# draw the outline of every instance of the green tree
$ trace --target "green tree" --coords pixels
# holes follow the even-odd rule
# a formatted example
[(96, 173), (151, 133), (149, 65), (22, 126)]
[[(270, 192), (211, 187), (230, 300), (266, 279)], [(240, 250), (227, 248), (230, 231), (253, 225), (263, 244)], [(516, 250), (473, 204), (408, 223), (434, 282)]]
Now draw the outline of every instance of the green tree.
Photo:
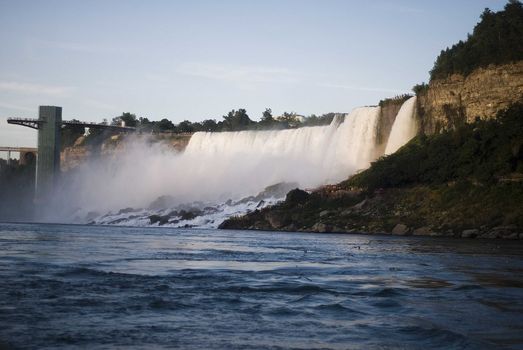
[(272, 115), (272, 111), (270, 108), (266, 108), (262, 115), (262, 116), (259, 123), (258, 123), (260, 128), (265, 129), (271, 128), (278, 124), (278, 122), (274, 119)]
[(194, 126), (190, 121), (186, 120), (183, 121), (177, 125), (177, 132), (182, 133), (191, 133), (196, 131)]
[(154, 123), (155, 131), (165, 132), (167, 131), (171, 131), (171, 132), (175, 130), (175, 125), (169, 120), (165, 118), (164, 118), (159, 121)]
[(470, 74), (475, 69), (493, 64), (498, 65), (523, 60), (523, 6), (520, 1), (511, 0), (505, 5), (504, 10), (494, 13), (487, 7), (480, 16), (480, 21), (475, 27), (472, 34), (468, 35), (467, 40), (459, 42), (451, 47), (441, 51), (430, 73), (432, 79), (440, 79), (456, 73), (466, 75)]
[(122, 115), (117, 117), (113, 118), (111, 124), (114, 125), (120, 125), (123, 121), (127, 127), (136, 127), (138, 123), (138, 121), (135, 115), (128, 112), (124, 112)]
[(144, 117), (140, 117), (138, 123), (138, 128), (142, 131), (149, 132), (153, 130), (154, 122), (151, 122), (148, 118)]
[(250, 128), (254, 123), (249, 117), (245, 109), (241, 109), (237, 110), (233, 110), (229, 112), (226, 116), (223, 116), (224, 121), (223, 122), (223, 130), (232, 131), (246, 130)]
[(201, 131), (203, 131), (212, 132), (217, 131), (218, 127), (216, 120), (212, 119), (207, 119), (202, 122), (202, 127)]

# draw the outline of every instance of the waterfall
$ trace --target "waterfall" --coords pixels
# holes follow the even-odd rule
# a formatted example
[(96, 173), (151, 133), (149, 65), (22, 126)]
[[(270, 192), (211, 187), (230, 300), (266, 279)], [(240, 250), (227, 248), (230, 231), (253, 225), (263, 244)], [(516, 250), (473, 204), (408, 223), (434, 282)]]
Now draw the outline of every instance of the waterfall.
[(215, 133), (199, 132), (193, 135), (183, 155), (193, 159), (210, 159), (220, 165), (207, 170), (210, 177), (217, 177), (216, 186), (223, 188), (224, 178), (236, 178), (235, 185), (258, 191), (269, 185), (279, 182), (297, 182), (300, 186), (308, 188), (328, 183), (339, 182), (358, 170), (368, 167), (373, 158), (376, 141), (376, 134), (379, 111), (379, 107), (365, 107), (355, 109), (341, 121), (337, 118), (329, 125), (285, 130), (224, 132)]
[(405, 101), (401, 107), (396, 117), (392, 127), (386, 147), (385, 152), (386, 155), (392, 154), (414, 137), (417, 132), (417, 127), (414, 113), (416, 102), (416, 97), (414, 96)]

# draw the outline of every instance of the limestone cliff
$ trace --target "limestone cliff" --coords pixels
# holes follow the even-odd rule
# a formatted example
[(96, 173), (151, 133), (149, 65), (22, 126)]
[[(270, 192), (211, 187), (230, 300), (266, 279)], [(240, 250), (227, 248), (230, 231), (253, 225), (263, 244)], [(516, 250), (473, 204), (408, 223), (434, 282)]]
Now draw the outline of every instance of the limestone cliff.
[(85, 162), (88, 158), (98, 156), (116, 156), (125, 153), (127, 142), (130, 136), (150, 143), (162, 143), (176, 152), (183, 151), (189, 142), (192, 134), (188, 133), (179, 134), (171, 133), (161, 133), (159, 134), (135, 135), (120, 134), (111, 136), (99, 144), (94, 145), (89, 143), (84, 136), (79, 137), (76, 141), (73, 146), (65, 147), (61, 152), (61, 170), (66, 171), (70, 170)]
[(467, 76), (454, 74), (444, 79), (437, 79), (430, 82), (428, 88), (418, 94), (417, 115), (419, 119), (421, 131), (426, 134), (432, 134), (448, 129), (452, 129), (461, 124), (473, 122), (477, 117), (484, 119), (494, 118), (498, 112), (507, 108), (512, 104), (523, 99), (523, 60), (515, 63), (477, 69)]

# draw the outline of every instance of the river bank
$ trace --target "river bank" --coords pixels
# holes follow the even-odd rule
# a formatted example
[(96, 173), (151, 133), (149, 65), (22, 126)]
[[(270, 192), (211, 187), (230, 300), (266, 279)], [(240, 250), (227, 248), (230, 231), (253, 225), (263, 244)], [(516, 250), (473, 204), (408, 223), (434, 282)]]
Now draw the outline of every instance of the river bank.
[(255, 211), (244, 216), (229, 218), (219, 228), (228, 229), (273, 230), (324, 233), (331, 232), (346, 233), (387, 234), (403, 236), (421, 236), (492, 239), (523, 239), (523, 232), (519, 222), (523, 214), (523, 187), (518, 183), (510, 183), (494, 186), (484, 186), (467, 182), (462, 183), (449, 183), (435, 187), (423, 186), (413, 186), (408, 188), (378, 189), (371, 194), (356, 190), (349, 190), (342, 185), (327, 186), (311, 193), (296, 189), (288, 195), (286, 201), (274, 206)]

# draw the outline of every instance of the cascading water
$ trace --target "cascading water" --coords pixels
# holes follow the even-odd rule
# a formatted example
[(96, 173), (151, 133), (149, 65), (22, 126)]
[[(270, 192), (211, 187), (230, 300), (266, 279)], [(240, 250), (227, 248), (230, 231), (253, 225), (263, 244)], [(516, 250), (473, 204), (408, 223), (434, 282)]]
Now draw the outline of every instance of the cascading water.
[(415, 136), (417, 132), (417, 127), (414, 114), (416, 103), (416, 96), (414, 96), (405, 101), (401, 107), (397, 115), (393, 124), (385, 150), (385, 154), (388, 155), (395, 152)]
[[(359, 169), (366, 168), (373, 159), (379, 111), (378, 107), (355, 108), (343, 121), (335, 120), (328, 126), (306, 127), (296, 129), (272, 131), (250, 131), (211, 133), (200, 132), (193, 135), (183, 155), (193, 159), (211, 158), (220, 160), (221, 166), (211, 170), (211, 177), (232, 176), (238, 179), (236, 184), (251, 188), (258, 191), (264, 187), (278, 182), (289, 181), (295, 182), (304, 187), (312, 187), (342, 180)], [(218, 181), (215, 186), (222, 186)]]

